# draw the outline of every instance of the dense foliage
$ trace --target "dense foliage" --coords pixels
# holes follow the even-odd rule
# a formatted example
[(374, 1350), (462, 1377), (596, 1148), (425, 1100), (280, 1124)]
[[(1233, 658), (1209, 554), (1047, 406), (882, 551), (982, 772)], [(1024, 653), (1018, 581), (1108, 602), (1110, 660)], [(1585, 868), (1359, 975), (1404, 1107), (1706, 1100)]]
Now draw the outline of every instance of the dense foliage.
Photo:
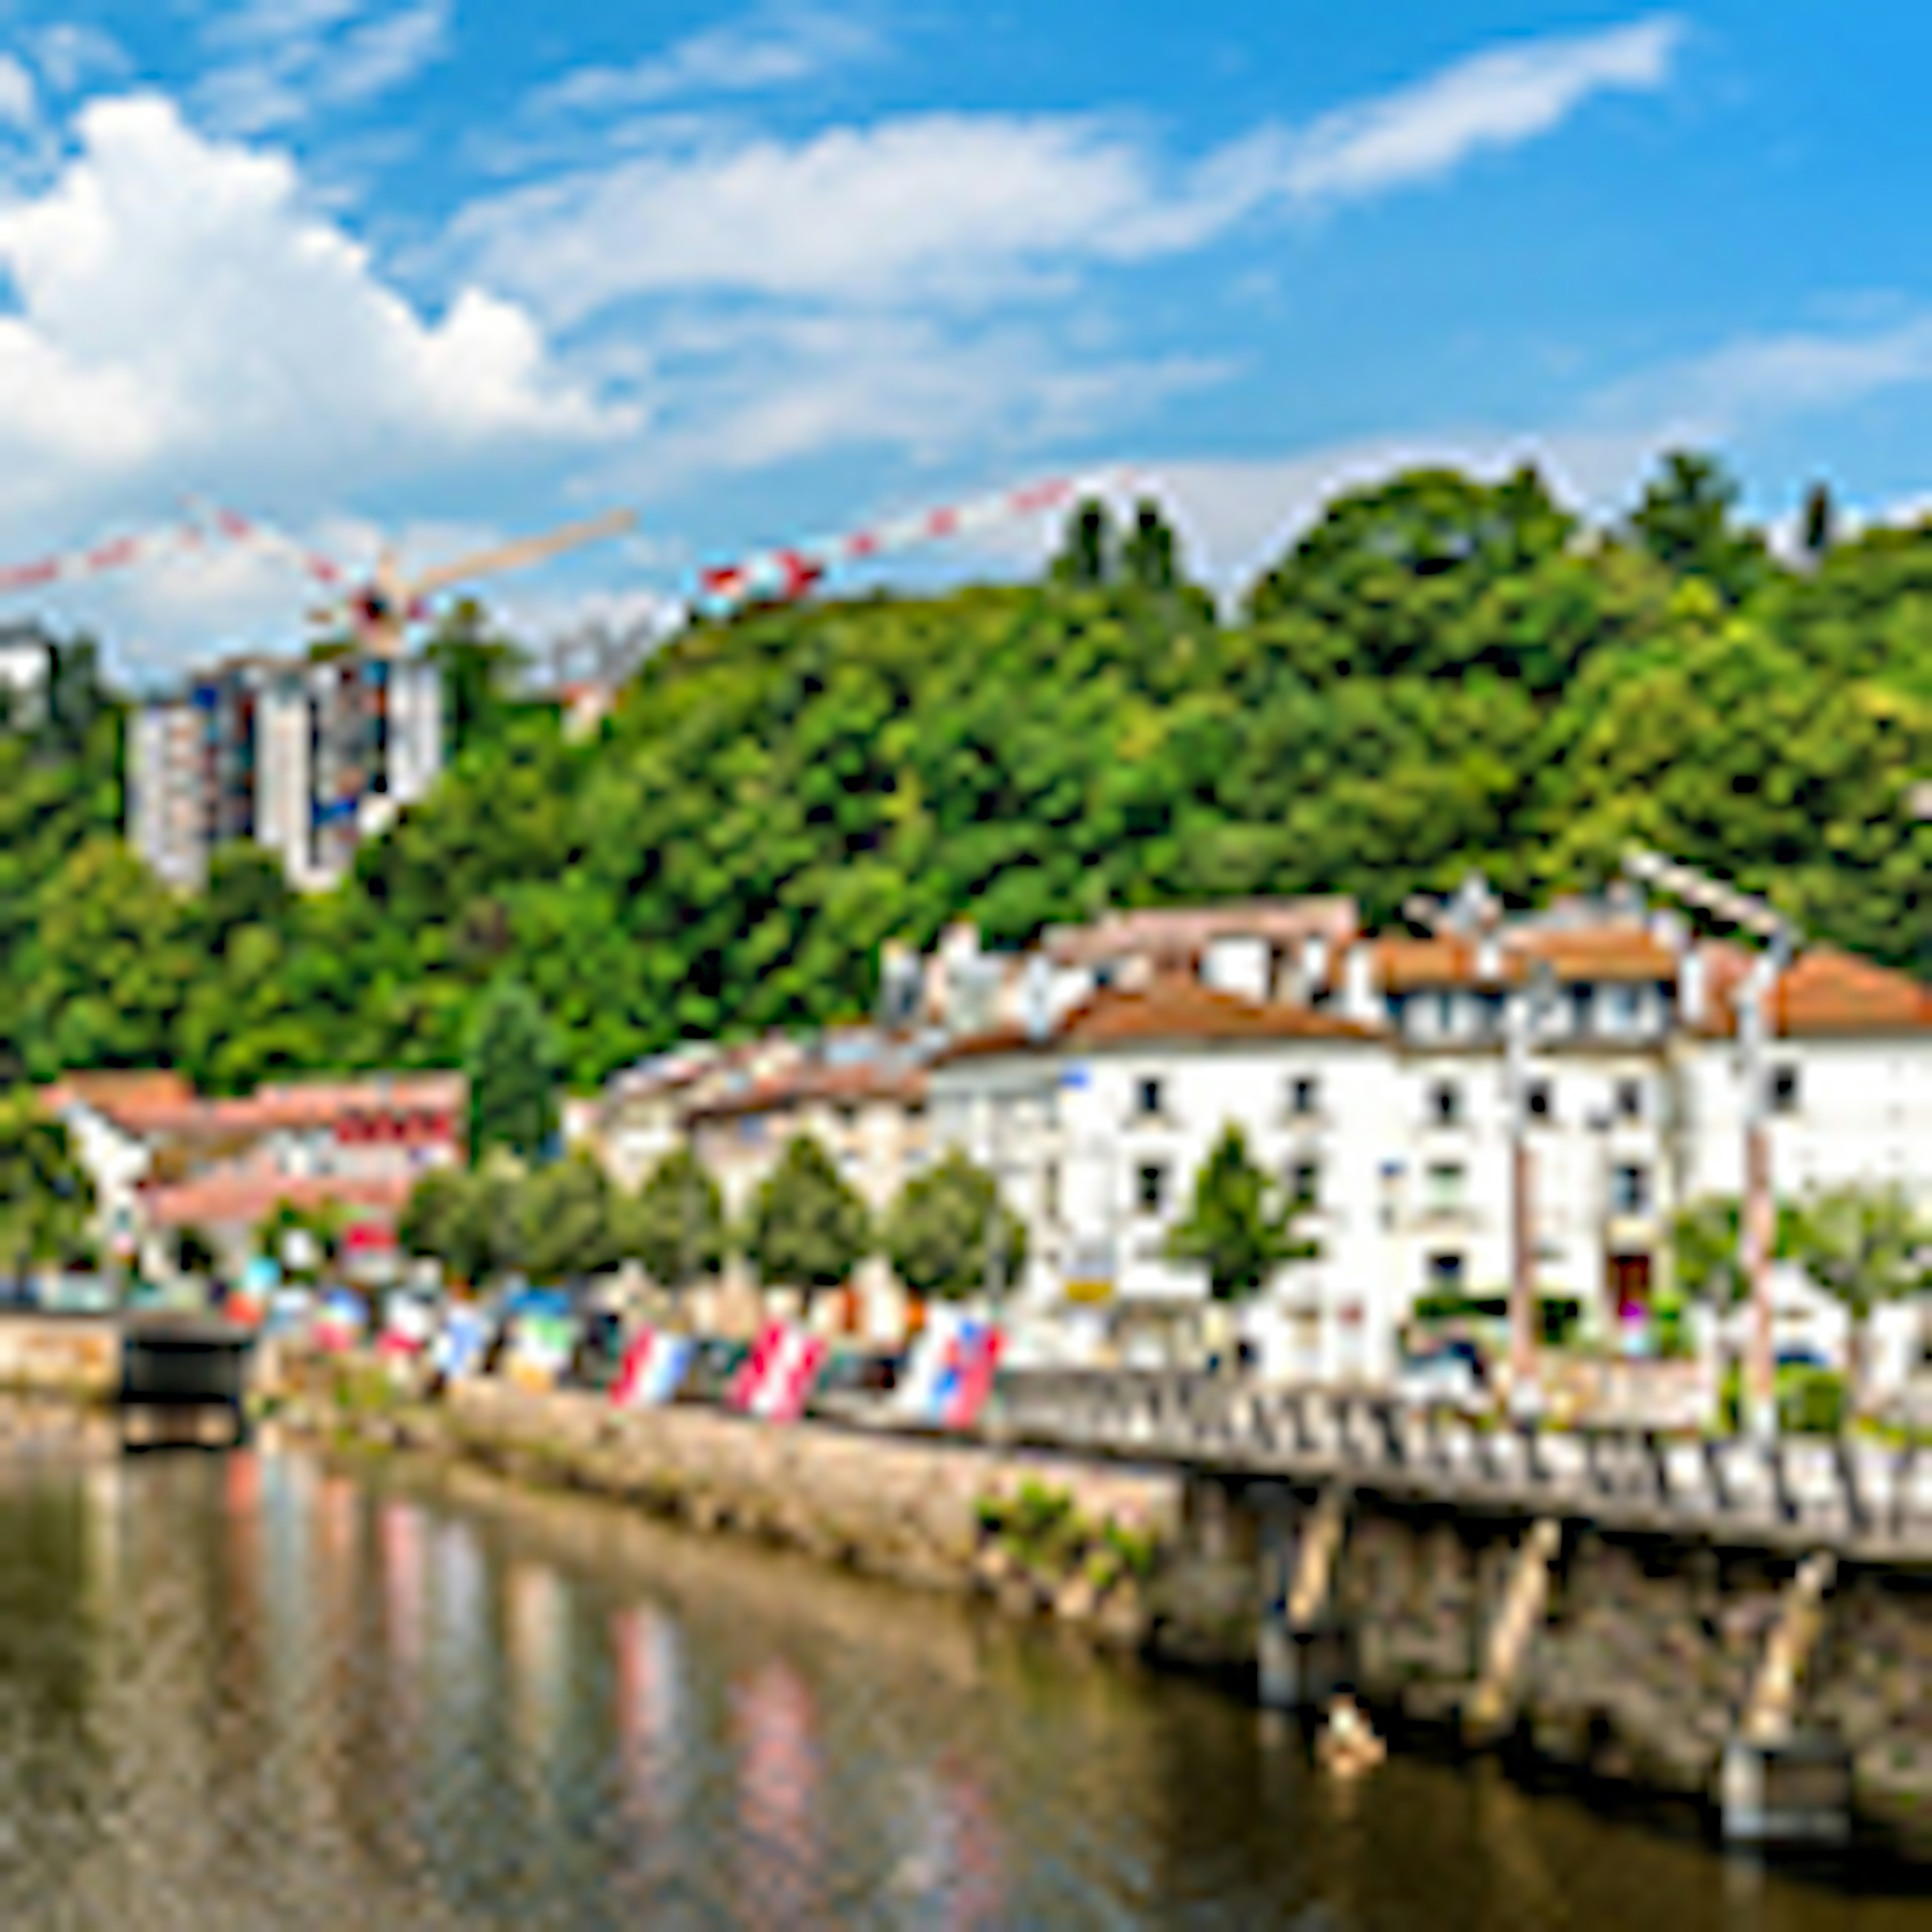
[(1196, 1175), (1190, 1212), (1171, 1232), (1166, 1247), (1169, 1259), (1197, 1266), (1206, 1274), (1210, 1300), (1231, 1303), (1254, 1295), (1268, 1286), (1280, 1265), (1318, 1254), (1318, 1244), (1297, 1234), (1294, 1224), (1306, 1204), (1286, 1197), (1252, 1160), (1240, 1128), (1232, 1123), (1226, 1126)]
[(1028, 1238), (1025, 1223), (1000, 1200), (995, 1178), (956, 1148), (932, 1167), (907, 1181), (886, 1220), (882, 1246), (898, 1279), (917, 1293), (960, 1300), (989, 1289), (996, 1293), (1024, 1276)]
[(1498, 484), (1424, 470), (1339, 497), (1224, 620), (1195, 588), (1158, 518), (1077, 514), (1064, 553), (1040, 584), (761, 609), (694, 628), (646, 664), (595, 740), (567, 743), (553, 714), (504, 694), (513, 656), (464, 611), (437, 640), (464, 740), (445, 782), (329, 894), (292, 903), (257, 860), (230, 858), (200, 901), (177, 899), (142, 874), (119, 841), (119, 734), (113, 714), (0, 742), (0, 1058), (27, 1071), (173, 1062), (218, 1090), (308, 1067), (459, 1064), (478, 991), (505, 975), (532, 988), (578, 1086), (675, 1040), (817, 1023), (867, 1004), (881, 939), (929, 943), (946, 920), (970, 916), (1000, 944), (1112, 904), (1318, 890), (1356, 893), (1374, 920), (1479, 865), (1514, 898), (1599, 882), (1634, 836), (1772, 897), (1816, 932), (1896, 964), (1932, 963), (1932, 824), (1912, 806), (1932, 768), (1932, 523), (1837, 540), (1828, 499), (1806, 509), (1804, 555), (1784, 562), (1736, 518), (1734, 484), (1706, 458), (1671, 459), (1618, 525), (1585, 528), (1526, 470)]
[(14, 1280), (38, 1264), (70, 1264), (87, 1258), (88, 1229), (95, 1205), (92, 1184), (75, 1154), (64, 1125), (48, 1116), (31, 1091), (0, 1091), (0, 1274)]

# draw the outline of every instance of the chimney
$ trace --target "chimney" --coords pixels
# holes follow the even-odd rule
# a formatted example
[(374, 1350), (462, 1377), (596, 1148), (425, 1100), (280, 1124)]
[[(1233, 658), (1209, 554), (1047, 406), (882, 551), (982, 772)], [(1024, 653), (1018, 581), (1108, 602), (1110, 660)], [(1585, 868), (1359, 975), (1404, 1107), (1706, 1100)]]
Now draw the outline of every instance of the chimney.
[(1371, 948), (1366, 941), (1358, 941), (1349, 947), (1344, 958), (1343, 1014), (1349, 1020), (1364, 1024), (1374, 1024), (1382, 1017)]
[(1502, 951), (1500, 937), (1493, 928), (1481, 931), (1477, 944), (1477, 973), (1479, 980), (1486, 984), (1496, 984), (1502, 976)]
[(1325, 985), (1330, 968), (1332, 946), (1328, 934), (1318, 932), (1305, 935), (1301, 945), (1300, 974), (1304, 999), (1310, 999)]
[(1036, 1044), (1043, 1042), (1052, 1033), (1054, 971), (1051, 962), (1042, 954), (1034, 953), (1028, 958), (1024, 970), (1022, 992), (1024, 1025), (1028, 1040)]
[(1708, 957), (1702, 948), (1692, 944), (1685, 947), (1679, 955), (1678, 975), (1678, 1000), (1680, 1023), (1688, 1029), (1703, 1026), (1708, 1016)]

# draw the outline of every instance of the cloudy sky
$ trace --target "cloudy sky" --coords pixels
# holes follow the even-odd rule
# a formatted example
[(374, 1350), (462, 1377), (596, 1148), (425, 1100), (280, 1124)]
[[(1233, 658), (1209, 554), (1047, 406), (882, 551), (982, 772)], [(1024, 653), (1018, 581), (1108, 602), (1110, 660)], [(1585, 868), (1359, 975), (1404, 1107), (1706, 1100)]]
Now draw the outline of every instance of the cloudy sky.
[[(1670, 11), (1454, 0), (1154, 5), (1140, 0), (610, 6), (605, 0), (168, 0), (49, 10), (0, 4), (0, 562), (165, 521), (197, 494), (270, 519), (353, 563), (388, 535), (416, 562), (622, 504), (642, 513), (642, 533), (498, 589), (502, 607), (536, 628), (680, 590), (698, 563), (1064, 469), (1124, 464), (1160, 482), (1215, 580), (1237, 583), (1336, 484), (1422, 456), (1491, 466), (1533, 453), (1580, 501), (1618, 504), (1661, 444), (1690, 439), (1723, 447), (1766, 517), (1784, 515), (1814, 475), (1874, 513), (1924, 497), (1932, 430), (1932, 289), (1922, 248), (1923, 76), (1932, 58), (1932, 11), (1883, 0), (1853, 10), (1732, 0)], [(104, 628), (124, 670), (158, 673), (220, 647), (290, 641), (308, 602), (301, 578), (269, 552), (232, 550), (169, 560), (42, 607)], [(998, 568), (1012, 550), (954, 562)]]

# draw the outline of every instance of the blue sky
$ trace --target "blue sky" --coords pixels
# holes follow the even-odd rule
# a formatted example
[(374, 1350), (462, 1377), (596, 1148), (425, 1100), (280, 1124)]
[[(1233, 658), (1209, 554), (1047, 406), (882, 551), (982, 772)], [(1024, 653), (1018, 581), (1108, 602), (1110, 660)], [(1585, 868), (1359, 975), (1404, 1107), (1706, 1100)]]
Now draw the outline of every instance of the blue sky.
[[(1542, 460), (1571, 497), (1602, 511), (1629, 500), (1657, 449), (1680, 440), (1720, 447), (1766, 518), (1784, 518), (1815, 475), (1868, 514), (1904, 514), (1931, 494), (1932, 290), (1917, 239), (1928, 178), (1920, 96), (1932, 40), (1925, 10), (1872, 4), (1826, 27), (1824, 9), (1760, 0), (1661, 10), (1388, 0), (1374, 8), (1064, 3), (521, 6), (464, 0), (169, 0), (140, 6), (0, 10), (0, 558), (165, 518), (192, 490), (267, 517), (353, 562), (389, 535), (417, 562), (621, 503), (641, 512), (642, 534), (496, 588), (502, 607), (537, 633), (677, 591), (696, 562), (1053, 471), (1125, 464), (1157, 482), (1217, 584), (1238, 584), (1336, 487), (1411, 460)], [(307, 599), (284, 562), (239, 550), (158, 564), (49, 607), (103, 626), (130, 668), (292, 637)], [(995, 572), (1027, 560), (1036, 535), (1021, 534), (946, 567)]]

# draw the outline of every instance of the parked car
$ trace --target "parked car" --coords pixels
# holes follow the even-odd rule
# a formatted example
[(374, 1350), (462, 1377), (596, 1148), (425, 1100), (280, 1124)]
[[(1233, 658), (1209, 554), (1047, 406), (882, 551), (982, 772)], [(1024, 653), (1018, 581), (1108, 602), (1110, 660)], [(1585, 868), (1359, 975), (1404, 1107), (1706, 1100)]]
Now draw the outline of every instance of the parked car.
[(1397, 1392), (1404, 1400), (1424, 1406), (1478, 1406), (1487, 1400), (1488, 1393), (1487, 1372), (1480, 1351), (1472, 1341), (1451, 1340), (1420, 1354), (1406, 1358), (1396, 1376)]

